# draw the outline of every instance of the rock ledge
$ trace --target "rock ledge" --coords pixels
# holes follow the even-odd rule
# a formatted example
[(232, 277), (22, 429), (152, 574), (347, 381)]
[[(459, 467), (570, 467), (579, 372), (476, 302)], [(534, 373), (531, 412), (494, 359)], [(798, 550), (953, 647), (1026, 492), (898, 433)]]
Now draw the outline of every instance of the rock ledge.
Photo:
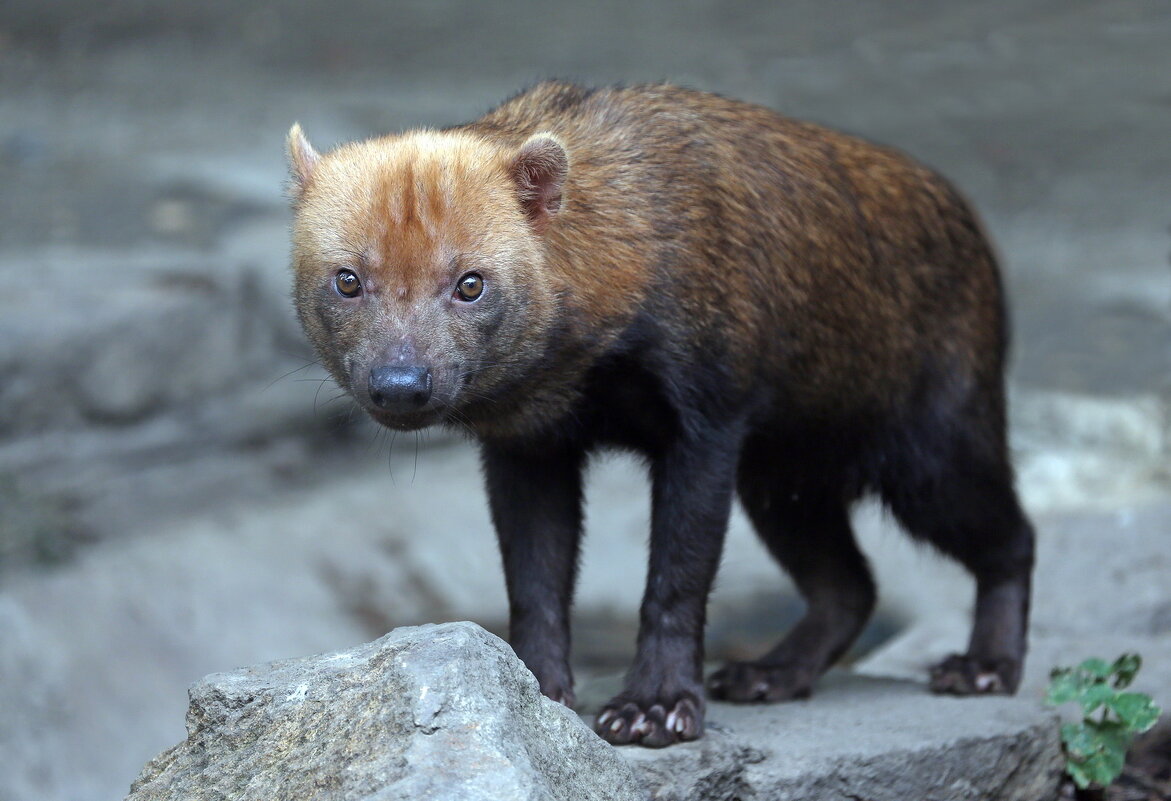
[(150, 761), (132, 787), (127, 801), (224, 801), (340, 799), (347, 801), (433, 798), (484, 801), (564, 799), (644, 799), (629, 765), (569, 710), (540, 696), (535, 680), (504, 642), (469, 622), (397, 629), (375, 642), (345, 651), (208, 676), (191, 687), (187, 740)]
[(208, 676), (191, 687), (186, 740), (150, 762), (132, 787), (127, 801), (269, 801), (287, 798), (356, 801), (542, 799), (704, 801), (756, 799), (819, 801), (884, 801), (985, 799), (1035, 801), (1054, 797), (1062, 765), (1055, 717), (1029, 700), (1006, 698), (959, 699), (933, 696), (917, 683), (845, 674), (829, 675), (812, 701), (766, 706), (711, 705), (704, 739), (659, 751), (634, 748), (614, 749), (595, 736), (577, 715), (539, 695), (536, 682), (504, 642), (470, 622), (397, 629), (377, 641), (353, 649)]

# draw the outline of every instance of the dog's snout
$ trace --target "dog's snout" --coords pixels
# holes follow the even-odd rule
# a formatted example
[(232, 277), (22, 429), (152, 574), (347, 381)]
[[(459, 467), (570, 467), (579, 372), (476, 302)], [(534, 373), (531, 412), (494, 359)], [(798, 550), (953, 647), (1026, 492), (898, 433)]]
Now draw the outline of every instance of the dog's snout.
[(409, 412), (421, 410), (432, 397), (432, 377), (429, 369), (422, 366), (395, 366), (374, 367), (370, 373), (368, 385), (371, 400), (378, 408), (391, 412)]

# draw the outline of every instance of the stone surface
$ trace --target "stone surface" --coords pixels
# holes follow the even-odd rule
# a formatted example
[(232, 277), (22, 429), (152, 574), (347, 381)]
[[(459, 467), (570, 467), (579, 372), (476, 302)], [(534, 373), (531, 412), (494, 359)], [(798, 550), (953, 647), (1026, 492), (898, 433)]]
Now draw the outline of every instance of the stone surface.
[[(1012, 442), (1018, 478), (1026, 506), (1035, 513), (1072, 508), (1110, 510), (1171, 497), (1171, 406), (1158, 395), (1148, 393), (1119, 397), (1036, 390), (1016, 393), (1009, 401), (1015, 433)], [(1171, 352), (1171, 335), (1165, 339)]]
[(1055, 715), (1030, 701), (1007, 698), (960, 699), (930, 695), (919, 683), (835, 673), (826, 678), (813, 700), (775, 705), (710, 705), (707, 735), (700, 741), (661, 750), (610, 747), (570, 711), (539, 696), (534, 680), (503, 642), (469, 622), (401, 628), (375, 642), (352, 649), (208, 676), (190, 687), (187, 740), (151, 760), (131, 789), (127, 801), (316, 799), (642, 799), (670, 801), (732, 801), (749, 798), (813, 801), (932, 799), (938, 801), (996, 798), (1000, 801), (1042, 801), (1055, 795), (1061, 761)]
[(148, 763), (126, 801), (299, 798), (360, 799), (662, 799), (666, 801), (731, 801), (748, 798), (813, 801), (932, 799), (936, 801), (995, 798), (999, 801), (1042, 801), (1055, 795), (1061, 760), (1054, 715), (1032, 702), (1006, 698), (961, 699), (932, 696), (916, 683), (832, 673), (810, 701), (761, 706), (711, 705), (706, 736), (701, 741), (661, 750), (610, 747), (594, 735), (572, 712), (539, 696), (534, 680), (503, 642), (469, 622), (398, 629), (373, 643), (342, 651), (207, 676), (191, 687), (187, 739)]
[(708, 734), (702, 740), (659, 751), (623, 749), (624, 756), (643, 773), (653, 798), (668, 801), (730, 801), (753, 798), (775, 801), (879, 801), (996, 799), (1000, 801), (1041, 801), (1055, 797), (1062, 765), (1055, 715), (1032, 702), (1009, 698), (951, 698), (930, 695), (920, 683), (859, 677), (840, 673), (826, 677), (811, 700), (772, 705), (711, 704), (708, 714)]
[(540, 696), (535, 680), (504, 643), (471, 623), (398, 629), (373, 643), (340, 652), (209, 676), (191, 687), (187, 740), (151, 761), (134, 784), (126, 801), (202, 800), (269, 801), (286, 798), (403, 801), (431, 798), (458, 801), (516, 801), (561, 798), (631, 801), (642, 798), (631, 769), (614, 750), (594, 735), (571, 711)]
[[(415, 469), (413, 447), (399, 444), (391, 465), (376, 455), (336, 466), (337, 475), (323, 475), (271, 498), (271, 507), (223, 505), (185, 521), (172, 520), (146, 536), (95, 545), (78, 560), (42, 576), (12, 577), (0, 591), (0, 779), (16, 801), (107, 799), (126, 786), (145, 760), (182, 736), (182, 690), (201, 674), (233, 666), (345, 647), (402, 625), (465, 617), (501, 631), (507, 610), (495, 547), (475, 471), (475, 456), (462, 446), (430, 447)], [(1166, 706), (1171, 704), (1171, 653), (1154, 643), (1167, 637), (1167, 508), (1158, 504), (1041, 516), (1036, 616), (1025, 698), (1035, 701), (1050, 666), (1137, 649), (1149, 658), (1140, 684)], [(645, 562), (646, 486), (636, 463), (625, 459), (604, 462), (593, 472), (589, 495), (590, 531), (583, 554), (579, 613), (603, 621), (592, 640), (578, 639), (577, 659), (595, 663), (601, 641), (610, 669), (624, 669), (631, 655)], [(922, 679), (928, 664), (965, 643), (973, 588), (959, 568), (915, 546), (871, 507), (857, 519), (864, 547), (878, 573), (884, 608), (914, 626), (865, 664), (870, 673)], [(745, 624), (746, 598), (761, 597), (748, 631), (759, 640), (779, 635), (784, 624), (766, 603), (788, 584), (736, 516), (710, 619), (715, 631)]]

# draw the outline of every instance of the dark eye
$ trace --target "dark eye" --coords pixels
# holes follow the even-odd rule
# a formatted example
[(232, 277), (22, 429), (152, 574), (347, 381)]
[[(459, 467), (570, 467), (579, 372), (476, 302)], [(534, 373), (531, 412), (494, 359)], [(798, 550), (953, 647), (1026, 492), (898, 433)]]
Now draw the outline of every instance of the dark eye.
[(457, 286), (455, 295), (460, 299), (467, 302), (471, 302), (476, 300), (482, 295), (484, 287), (484, 282), (482, 277), (476, 273), (468, 273), (459, 279)]
[(345, 297), (350, 298), (356, 297), (362, 293), (362, 287), (361, 282), (357, 275), (352, 271), (347, 269), (342, 269), (336, 274), (334, 284), (338, 293)]

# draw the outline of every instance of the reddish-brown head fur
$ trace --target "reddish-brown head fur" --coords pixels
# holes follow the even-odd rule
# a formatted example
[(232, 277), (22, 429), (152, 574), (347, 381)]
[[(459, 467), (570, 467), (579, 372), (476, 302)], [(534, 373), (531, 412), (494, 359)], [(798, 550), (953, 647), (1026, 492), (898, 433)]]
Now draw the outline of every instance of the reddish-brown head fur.
[[(467, 133), (423, 131), (348, 145), (319, 156), (296, 125), (288, 135), (296, 216), (293, 233), (296, 306), (305, 328), (335, 379), (381, 421), (397, 427), (416, 427), (439, 421), (446, 413), (458, 423), (463, 391), (488, 396), (502, 379), (515, 379), (517, 367), (538, 357), (541, 332), (552, 324), (559, 287), (545, 269), (545, 247), (541, 235), (559, 209), (569, 159), (554, 137), (539, 134), (519, 148), (507, 148)], [(427, 406), (409, 415), (390, 415), (371, 406), (367, 385), (372, 369), (395, 364), (421, 365), (432, 373), (433, 398)], [(356, 298), (342, 297), (333, 286), (339, 270), (353, 271), (361, 283), (362, 293)], [(457, 282), (470, 273), (482, 277), (484, 294), (470, 303), (456, 293)]]

